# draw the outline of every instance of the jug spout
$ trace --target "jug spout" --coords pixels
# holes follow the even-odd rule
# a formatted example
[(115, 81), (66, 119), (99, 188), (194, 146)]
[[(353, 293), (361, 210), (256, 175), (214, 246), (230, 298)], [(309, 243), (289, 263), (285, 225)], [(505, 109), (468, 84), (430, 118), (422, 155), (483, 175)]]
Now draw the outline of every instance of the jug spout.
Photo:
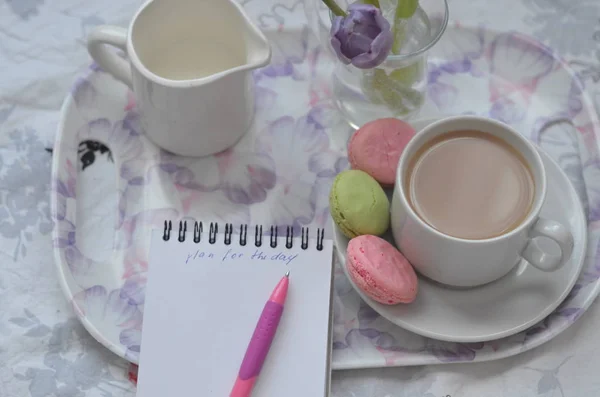
[(269, 42), (266, 37), (250, 19), (240, 5), (235, 3), (238, 8), (244, 22), (244, 26), (240, 26), (240, 29), (244, 31), (243, 36), (245, 41), (247, 65), (245, 69), (250, 70), (266, 66), (270, 63), (272, 50)]
[(129, 54), (145, 75), (173, 86), (199, 86), (235, 74), (246, 74), (252, 70), (267, 65), (271, 58), (271, 47), (266, 37), (253, 22), (239, 3), (235, 0), (150, 0), (140, 12), (131, 29), (131, 43), (140, 43), (128, 49)]
[(272, 50), (270, 45), (263, 33), (253, 26), (253, 29), (256, 29), (256, 32), (245, 35), (247, 50), (247, 60), (249, 69), (254, 69), (266, 66), (270, 63)]

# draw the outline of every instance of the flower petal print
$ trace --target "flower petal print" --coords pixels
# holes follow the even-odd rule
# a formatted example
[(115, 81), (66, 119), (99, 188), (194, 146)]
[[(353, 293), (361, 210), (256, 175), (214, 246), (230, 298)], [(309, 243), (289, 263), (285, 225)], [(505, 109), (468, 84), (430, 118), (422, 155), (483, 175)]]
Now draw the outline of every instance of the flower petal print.
[(124, 249), (131, 249), (133, 242), (141, 238), (149, 238), (147, 235), (148, 231), (155, 229), (163, 229), (165, 220), (172, 219), (176, 219), (180, 216), (180, 212), (173, 208), (157, 208), (155, 209), (145, 209), (138, 212), (125, 218), (119, 229), (117, 229), (115, 237), (115, 249), (119, 250)]
[(429, 96), (436, 105), (440, 110), (448, 109), (455, 105), (459, 94), (458, 89), (454, 86), (450, 84), (437, 81), (430, 77), (430, 82), (427, 87)]
[(122, 287), (120, 292), (120, 296), (122, 299), (126, 299), (136, 305), (143, 305), (145, 301), (145, 291), (146, 287), (147, 277), (146, 273), (142, 273), (131, 276), (127, 279)]
[(148, 189), (151, 189), (147, 185), (153, 182), (152, 177), (153, 176), (149, 169), (152, 163), (144, 158), (137, 158), (122, 163), (119, 172), (118, 191), (119, 195), (118, 200), (118, 212), (117, 227), (120, 227), (126, 218), (131, 216), (141, 209), (140, 207), (143, 202)]
[(532, 343), (531, 341), (537, 338), (543, 337), (543, 336), (547, 331), (550, 326), (551, 318), (552, 320), (552, 314), (543, 320), (538, 323), (525, 331), (525, 337), (524, 341)]
[(476, 355), (476, 351), (481, 349), (484, 347), (484, 343), (455, 343), (443, 342), (429, 339), (427, 345), (427, 349), (440, 361), (445, 363), (467, 361), (473, 361)]
[(208, 156), (197, 158), (177, 156), (161, 149), (159, 164), (155, 167), (151, 167), (148, 171), (148, 177), (151, 181), (155, 178), (161, 179), (161, 172), (168, 174), (175, 186), (179, 188), (184, 188), (202, 191), (213, 191), (219, 188), (221, 181), (217, 159), (215, 156)]
[(463, 29), (459, 27), (447, 30), (442, 39), (444, 45), (439, 46), (439, 58), (432, 62), (429, 68), (429, 84), (436, 84), (441, 76), (445, 74), (453, 75), (465, 73), (468, 73), (475, 77), (479, 77), (484, 73), (476, 68), (474, 61), (482, 57), (485, 48), (484, 43), (484, 31), (481, 29)]
[(269, 125), (264, 133), (259, 136), (256, 146), (260, 151), (273, 153), (278, 168), (282, 165), (295, 165), (295, 158), (300, 158), (305, 161), (305, 157), (297, 155), (289, 156), (290, 154), (303, 153), (310, 155), (327, 149), (329, 145), (329, 141), (327, 136), (324, 131), (324, 126), (321, 122), (321, 117), (323, 110), (322, 106), (317, 106), (309, 111), (307, 115), (299, 118), (295, 121), (291, 116), (285, 116), (276, 120)]
[[(578, 194), (584, 208), (589, 217), (591, 209), (589, 199), (589, 193), (593, 194), (594, 188), (598, 183), (594, 177), (594, 173), (599, 176), (600, 165), (596, 162), (591, 162), (585, 166), (588, 172), (589, 177), (585, 178), (583, 161), (587, 156), (587, 152), (584, 148), (586, 147), (582, 136), (572, 123), (570, 119), (565, 117), (561, 117), (554, 119), (541, 119), (536, 122), (531, 139), (535, 142), (551, 156), (558, 161), (561, 168), (566, 174)], [(600, 195), (594, 198), (600, 199)]]
[(134, 110), (129, 110), (122, 122), (122, 127), (130, 132), (131, 135), (140, 135), (142, 132), (142, 126), (140, 116), (138, 112)]
[(119, 171), (119, 176), (125, 181), (127, 185), (132, 186), (139, 186), (148, 183), (146, 173), (148, 165), (146, 160), (138, 158), (136, 159), (130, 160), (122, 164)]
[(338, 313), (344, 312), (343, 303), (335, 296), (332, 303), (333, 307), (333, 312), (332, 335), (332, 347), (334, 350), (341, 349), (345, 349), (349, 347), (345, 339), (348, 330), (352, 328), (351, 326), (347, 326), (347, 322), (345, 318)]
[(343, 271), (340, 267), (346, 264), (340, 264), (336, 256), (335, 262), (334, 273), (335, 275), (333, 283), (335, 292), (338, 297), (344, 297), (348, 294), (355, 293), (351, 283), (345, 275)]
[[(256, 12), (258, 15), (258, 22), (261, 28), (267, 32), (276, 30), (281, 31), (283, 26), (287, 22), (302, 20), (305, 18), (304, 9), (304, 2), (301, 0), (294, 0), (291, 6), (279, 3), (274, 4), (267, 12)], [(246, 9), (250, 10), (254, 7), (258, 7), (258, 11), (264, 11), (264, 5), (256, 2), (252, 3), (249, 2), (245, 5)]]
[(583, 165), (583, 176), (586, 186), (588, 209), (588, 222), (596, 222), (600, 220), (600, 158), (596, 158)]
[(585, 287), (597, 281), (600, 277), (600, 255), (600, 240), (596, 244), (596, 248), (594, 253), (596, 260), (591, 262), (586, 268), (584, 268), (577, 282), (576, 289), (580, 289)]
[[(492, 103), (496, 103), (504, 97), (511, 96), (510, 102), (518, 102), (518, 106), (526, 109), (530, 98), (535, 90), (540, 78), (550, 73), (555, 64), (555, 60), (550, 50), (516, 33), (511, 33), (498, 36), (490, 45), (490, 73), (495, 76), (490, 81), (490, 99)], [(503, 110), (497, 109), (496, 112), (499, 116)], [(503, 107), (500, 103), (497, 107)]]
[(269, 197), (268, 206), (272, 221), (272, 223), (281, 227), (292, 225), (297, 232), (302, 227), (300, 226), (310, 224), (314, 217), (314, 208), (310, 202), (310, 193), (311, 191), (309, 182), (298, 182), (295, 184), (277, 185), (273, 190)]
[[(591, 125), (592, 131), (587, 131), (588, 120), (583, 111), (579, 116), (572, 120), (568, 117), (560, 117), (555, 120), (542, 120), (540, 126), (536, 126), (536, 131), (540, 131), (532, 137), (538, 144), (554, 158), (558, 160), (559, 164), (575, 188), (586, 211), (589, 223), (600, 220), (600, 159), (597, 148), (597, 141)], [(580, 128), (572, 123), (584, 122), (586, 127)]]
[(556, 62), (551, 50), (537, 42), (532, 41), (529, 37), (516, 33), (505, 33), (497, 36), (490, 46), (490, 72), (510, 81), (510, 84), (519, 86), (529, 84), (546, 75), (552, 70)]
[[(448, 68), (448, 65), (455, 65), (460, 68), (465, 72), (464, 67), (465, 61), (469, 62), (479, 58), (483, 55), (485, 49), (484, 42), (484, 36), (485, 32), (483, 28), (474, 29), (468, 28), (454, 27), (445, 31), (440, 44), (436, 49), (436, 54), (437, 58), (445, 61), (442, 64), (449, 74), (455, 69)], [(464, 66), (457, 66), (462, 64)]]
[(465, 29), (457, 27), (452, 29), (448, 29), (442, 39), (444, 45), (436, 47), (440, 51), (439, 58), (429, 64), (428, 73), (428, 94), (433, 101), (440, 110), (446, 110), (452, 108), (456, 103), (458, 95), (458, 89), (452, 84), (452, 80), (444, 77), (447, 75), (454, 75), (468, 73), (478, 78), (483, 72), (476, 70), (474, 61), (482, 57), (485, 49), (484, 42), (484, 33), (483, 29)]
[(314, 216), (314, 205), (310, 203), (310, 196), (315, 180), (315, 175), (309, 171), (307, 160), (311, 155), (327, 150), (329, 145), (329, 140), (322, 125), (319, 121), (320, 107), (312, 108), (308, 114), (296, 120), (288, 115), (273, 121), (259, 137), (256, 142), (256, 148), (258, 152), (266, 154), (273, 158), (276, 165), (277, 175), (277, 184), (269, 196), (268, 208), (274, 222), (278, 225), (290, 224), (296, 227), (310, 222)]
[(373, 328), (361, 329), (355, 328), (349, 330), (346, 334), (343, 340), (338, 340), (336, 348), (339, 349), (349, 349), (356, 358), (361, 358), (369, 355), (374, 346), (377, 346), (381, 343), (385, 345), (389, 345), (393, 336), (379, 331)]
[(333, 181), (333, 178), (329, 177), (317, 177), (311, 191), (310, 200), (311, 207), (314, 208), (315, 213), (313, 221), (317, 227), (324, 227), (327, 236), (331, 232), (332, 222), (329, 222), (330, 217), (329, 204), (329, 195)]
[(53, 241), (54, 246), (61, 249), (61, 255), (74, 276), (89, 276), (91, 269), (98, 269), (97, 263), (91, 259), (82, 254), (77, 246), (77, 238), (75, 225), (64, 212), (67, 206), (60, 205), (60, 200), (55, 217), (55, 237)]
[(311, 204), (315, 209), (315, 214), (314, 221), (318, 227), (326, 227), (326, 234), (331, 231), (331, 224), (329, 221), (329, 192), (335, 176), (342, 171), (348, 168), (349, 163), (346, 157), (339, 154), (339, 153), (330, 150), (322, 152), (316, 153), (311, 156), (309, 160), (309, 170), (316, 173), (317, 177), (311, 191), (310, 200)]
[[(338, 109), (333, 105), (324, 101), (327, 103), (319, 103), (312, 107), (306, 116), (306, 121), (310, 127), (324, 130), (340, 126), (340, 122), (348, 132), (349, 137), (354, 130), (348, 127), (347, 122), (341, 117)], [(343, 147), (337, 148), (342, 151), (346, 149), (347, 145), (343, 142)], [(329, 138), (327, 138), (327, 146), (329, 149)], [(326, 133), (325, 137), (329, 137)]]
[(583, 312), (581, 308), (577, 307), (570, 307), (566, 306), (568, 307), (559, 307), (555, 312), (556, 315), (565, 319), (570, 322), (572, 322), (576, 321)]
[(297, 32), (275, 31), (267, 32), (266, 35), (270, 42), (273, 49), (272, 58), (269, 65), (257, 71), (255, 75), (256, 79), (260, 81), (263, 77), (272, 78), (290, 76), (295, 80), (304, 80), (304, 76), (300, 69), (306, 58), (308, 51), (308, 44), (310, 33), (308, 27), (304, 26), (300, 34), (300, 40)]
[(130, 90), (128, 90), (126, 96), (127, 94), (127, 102), (124, 108), (125, 111), (130, 111), (134, 109), (135, 109), (136, 103), (135, 97), (133, 92)]
[(513, 125), (520, 122), (525, 118), (527, 106), (526, 101), (518, 95), (510, 95), (513, 97), (501, 97), (493, 103), (489, 113), (490, 118), (498, 120), (510, 125)]
[(90, 81), (86, 77), (78, 79), (73, 88), (71, 94), (75, 103), (78, 108), (92, 107), (96, 100), (98, 94), (96, 89)]
[(575, 321), (581, 313), (581, 309), (577, 308), (573, 309), (569, 302), (565, 302), (562, 306), (563, 308), (552, 313), (542, 321), (525, 331), (523, 343), (536, 343), (532, 341), (539, 338), (546, 340), (551, 338), (548, 333), (549, 330), (557, 326), (558, 323), (571, 323)]
[[(397, 333), (394, 325), (389, 332), (378, 327), (367, 327), (350, 329), (343, 340), (339, 340), (337, 344), (337, 349), (346, 349), (350, 351), (343, 354), (357, 356), (354, 358), (368, 357), (372, 355), (374, 349), (385, 359), (388, 364), (399, 358), (406, 356), (407, 353), (420, 354), (425, 353), (426, 349), (423, 345), (423, 338), (417, 335), (406, 332)], [(400, 340), (397, 336), (404, 337)], [(430, 363), (436, 363), (432, 359)]]
[(57, 236), (54, 242), (54, 246), (58, 248), (64, 248), (70, 246), (74, 246), (76, 241), (75, 226), (72, 222), (68, 220), (63, 218), (57, 222)]
[(132, 328), (141, 325), (142, 321), (142, 314), (135, 303), (126, 296), (122, 296), (120, 289), (116, 289), (108, 293), (105, 287), (97, 285), (80, 292), (74, 295), (73, 300), (76, 309), (82, 312), (92, 323), (97, 324), (113, 325), (122, 328)]
[(145, 245), (139, 244), (132, 244), (127, 250), (123, 261), (124, 271), (121, 279), (127, 280), (132, 277), (145, 273), (148, 269), (148, 259), (147, 257), (148, 249)]
[(223, 190), (228, 199), (233, 203), (244, 204), (252, 204), (264, 201), (267, 196), (267, 192), (276, 185), (275, 165), (273, 160), (267, 153), (239, 152), (231, 150), (227, 150), (215, 156), (218, 162), (219, 172), (223, 181)]
[[(61, 178), (56, 178), (53, 185), (53, 188), (61, 198), (76, 198), (76, 178), (77, 171), (71, 160), (67, 159), (65, 166), (63, 170)], [(61, 216), (64, 217), (64, 211)]]
[(312, 155), (309, 160), (309, 169), (319, 177), (323, 177), (334, 178), (337, 174), (346, 169), (348, 169), (349, 164), (346, 156), (342, 156), (340, 153), (329, 150), (327, 151), (319, 152)]
[(95, 72), (102, 72), (102, 68), (94, 61), (92, 62), (91, 62), (89, 66), (89, 70)]
[(136, 328), (128, 329), (122, 331), (119, 336), (119, 340), (121, 344), (127, 347), (126, 358), (131, 359), (135, 359), (136, 361), (139, 357), (141, 342), (141, 330)]
[(62, 254), (64, 255), (64, 259), (74, 277), (91, 278), (105, 272), (100, 265), (100, 264), (82, 254), (75, 244), (73, 244), (63, 248)]
[(255, 87), (255, 103), (257, 114), (261, 114), (263, 112), (267, 112), (271, 110), (275, 105), (278, 94), (274, 91), (268, 88), (257, 85)]
[(348, 331), (359, 326), (356, 313), (357, 309), (360, 304), (361, 300), (348, 280), (335, 257), (334, 274), (334, 289), (333, 304), (334, 308), (333, 313), (333, 344), (334, 348), (344, 348), (348, 347), (345, 340), (346, 335)]
[(360, 307), (357, 314), (358, 321), (361, 328), (365, 328), (372, 325), (372, 323), (381, 316), (373, 309), (363, 301), (361, 301)]
[[(534, 105), (543, 106), (544, 111), (547, 112), (547, 117), (557, 117), (561, 116), (570, 118), (574, 118), (583, 110), (582, 97), (582, 93), (578, 82), (562, 69), (558, 68), (551, 72), (544, 78), (539, 81), (536, 86), (536, 96), (533, 98), (541, 103), (533, 102)], [(553, 98), (550, 101), (544, 98)]]
[[(228, 199), (223, 191), (205, 192), (201, 192), (189, 190), (181, 192), (181, 199), (183, 207), (183, 213), (188, 220), (189, 218), (188, 229), (189, 231), (195, 221), (203, 222), (205, 226), (210, 222), (218, 222), (222, 225), (225, 223), (231, 223), (234, 227), (234, 233), (237, 233), (238, 229), (241, 224), (246, 224), (250, 223), (250, 210), (248, 206), (244, 205), (240, 205)], [(203, 203), (203, 205), (194, 205), (194, 203)]]
[(500, 34), (490, 45), (490, 73), (494, 76), (489, 80), (490, 100), (493, 104), (490, 112), (490, 116), (506, 123), (515, 124), (522, 121), (526, 116), (527, 110), (533, 97), (539, 97), (533, 95), (542, 77), (547, 76), (555, 66), (556, 62), (551, 50), (525, 36), (515, 33)]

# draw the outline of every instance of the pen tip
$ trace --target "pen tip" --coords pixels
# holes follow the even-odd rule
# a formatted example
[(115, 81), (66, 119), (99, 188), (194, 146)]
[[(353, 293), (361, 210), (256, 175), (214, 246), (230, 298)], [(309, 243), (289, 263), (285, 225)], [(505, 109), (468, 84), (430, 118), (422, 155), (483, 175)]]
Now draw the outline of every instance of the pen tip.
[(289, 277), (290, 271), (288, 270), (285, 275), (285, 277)]

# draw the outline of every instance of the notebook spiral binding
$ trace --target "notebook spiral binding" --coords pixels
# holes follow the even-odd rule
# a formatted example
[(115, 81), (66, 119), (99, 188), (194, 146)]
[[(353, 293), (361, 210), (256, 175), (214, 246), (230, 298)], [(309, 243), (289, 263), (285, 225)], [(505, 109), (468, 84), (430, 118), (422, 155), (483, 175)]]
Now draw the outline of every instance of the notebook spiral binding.
[[(194, 243), (199, 243), (203, 237), (203, 223), (195, 220), (192, 238)], [(209, 227), (208, 236), (208, 242), (214, 245), (217, 241), (219, 224), (211, 222)], [(231, 245), (234, 228), (231, 223), (226, 223), (222, 241), (226, 245)], [(293, 226), (287, 226), (286, 231), (285, 248), (292, 250), (294, 242), (294, 230)], [(270, 226), (269, 247), (276, 248), (278, 244), (278, 226)], [(254, 233), (254, 245), (259, 248), (263, 243), (263, 229), (262, 225), (256, 225)], [(247, 243), (248, 226), (242, 223), (239, 230), (239, 245), (244, 247)], [(306, 250), (309, 246), (309, 228), (301, 227), (301, 249)], [(184, 242), (186, 238), (187, 228), (187, 221), (180, 221), (178, 230), (177, 241)], [(165, 220), (164, 224), (163, 237), (163, 241), (169, 241), (171, 237), (172, 227), (172, 221)], [(320, 251), (323, 250), (324, 228), (317, 228), (316, 249)]]

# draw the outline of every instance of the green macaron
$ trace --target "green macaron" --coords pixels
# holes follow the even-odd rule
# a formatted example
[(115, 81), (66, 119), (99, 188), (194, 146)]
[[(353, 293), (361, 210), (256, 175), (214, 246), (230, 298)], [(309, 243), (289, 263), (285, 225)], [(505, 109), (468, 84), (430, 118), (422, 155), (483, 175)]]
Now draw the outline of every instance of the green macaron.
[(349, 170), (339, 173), (333, 183), (329, 198), (330, 210), (333, 219), (343, 233), (349, 238), (367, 234), (376, 235), (383, 235), (389, 227), (389, 202), (384, 191), (378, 182), (368, 174), (359, 170)]

